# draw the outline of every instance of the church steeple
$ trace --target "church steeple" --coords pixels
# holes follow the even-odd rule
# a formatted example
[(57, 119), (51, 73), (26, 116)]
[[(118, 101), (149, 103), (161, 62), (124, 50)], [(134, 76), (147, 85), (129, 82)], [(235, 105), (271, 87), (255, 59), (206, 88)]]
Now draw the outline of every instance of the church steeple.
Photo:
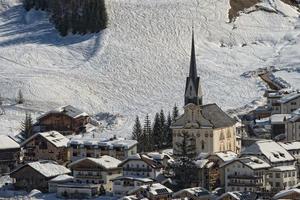
[(202, 95), (203, 97), (200, 80), (200, 77), (197, 76), (197, 72), (196, 59), (195, 53), (194, 34), (194, 29), (192, 32), (192, 42), (191, 53), (190, 64), (189, 75), (186, 80), (185, 97), (185, 105), (192, 103), (198, 105), (202, 105)]

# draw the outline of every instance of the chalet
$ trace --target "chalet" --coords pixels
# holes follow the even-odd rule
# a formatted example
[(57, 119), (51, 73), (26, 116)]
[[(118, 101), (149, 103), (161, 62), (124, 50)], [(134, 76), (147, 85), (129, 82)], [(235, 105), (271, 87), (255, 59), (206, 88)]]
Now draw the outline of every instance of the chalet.
[(129, 140), (121, 138), (118, 138), (114, 137), (109, 139), (103, 138), (85, 138), (73, 137), (68, 144), (68, 148), (70, 153), (71, 160), (74, 161), (85, 157), (89, 157), (98, 158), (104, 155), (107, 155), (122, 160), (126, 159), (129, 156), (133, 155), (137, 153), (137, 141), (135, 140)]
[(252, 192), (247, 192), (233, 191), (229, 191), (231, 192), (227, 192), (223, 194), (219, 197), (218, 196), (217, 200), (247, 200), (245, 199), (250, 200), (256, 200), (257, 198), (257, 194)]
[(103, 185), (104, 189), (107, 191), (112, 191), (112, 182), (111, 180), (117, 177), (122, 175), (122, 168), (118, 166), (121, 162), (121, 161), (115, 158), (108, 156), (105, 155), (98, 158), (85, 158), (78, 160), (74, 162), (69, 165), (70, 169), (73, 171), (74, 181), (81, 184), (85, 184), (98, 185), (98, 189), (100, 190), (100, 186)]
[(49, 181), (48, 182), (48, 192), (51, 193), (56, 193), (57, 191), (57, 186), (61, 184), (70, 183), (68, 182), (73, 182), (74, 178), (75, 177), (65, 174), (61, 175), (60, 175), (54, 178)]
[(119, 164), (119, 167), (122, 167), (124, 176), (129, 176), (148, 177), (154, 179), (156, 179), (157, 176), (161, 174), (163, 166), (158, 162), (148, 156), (144, 154), (137, 154), (132, 156), (131, 156), (126, 159)]
[(4, 173), (7, 173), (11, 171), (16, 165), (19, 160), (20, 152), (20, 145), (11, 138), (8, 136), (4, 135), (0, 135), (0, 175)]
[(298, 165), (300, 164), (300, 141), (295, 141), (293, 142), (278, 142), (279, 146), (280, 145), (290, 153), (297, 161)]
[(44, 114), (37, 118), (37, 123), (39, 124), (41, 131), (53, 131), (51, 130), (57, 131), (65, 135), (68, 135), (74, 133), (84, 132), (85, 130), (85, 125), (88, 124), (89, 120), (90, 119), (88, 114), (72, 106), (68, 105), (69, 106), (64, 106), (50, 111)]
[(266, 171), (272, 167), (268, 163), (254, 156), (250, 156), (248, 157), (238, 158), (223, 164), (221, 167), (224, 168), (225, 188), (226, 191), (238, 191), (259, 192), (266, 191), (270, 189), (267, 180)]
[(46, 192), (48, 191), (48, 182), (52, 179), (60, 175), (67, 174), (69, 174), (71, 171), (65, 167), (60, 165), (57, 163), (53, 161), (36, 161), (38, 162), (34, 162), (28, 163), (16, 169), (10, 173), (10, 177), (14, 179), (14, 185), (16, 189), (22, 189), (27, 191), (31, 191), (33, 189), (37, 189), (41, 191)]
[(119, 176), (119, 177), (112, 179), (113, 183), (113, 191), (114, 195), (126, 196), (127, 192), (135, 189), (140, 186), (145, 185), (150, 185), (154, 183), (154, 180), (149, 178), (142, 177), (136, 176)]
[(183, 189), (173, 194), (173, 199), (181, 199), (198, 200), (210, 200), (214, 199), (213, 195), (207, 190), (203, 188), (199, 187), (195, 187), (193, 188), (189, 188)]
[(130, 195), (134, 195), (138, 197), (138, 199), (148, 198), (150, 200), (172, 200), (172, 196), (173, 192), (172, 190), (159, 183), (155, 183), (151, 185), (144, 185), (137, 188), (129, 192)]
[(67, 146), (69, 139), (68, 139), (57, 131), (51, 131), (47, 132), (37, 133), (30, 137), (21, 144), (24, 150), (24, 160), (27, 161), (48, 160), (53, 160), (61, 164), (62, 164), (69, 160), (68, 150)]

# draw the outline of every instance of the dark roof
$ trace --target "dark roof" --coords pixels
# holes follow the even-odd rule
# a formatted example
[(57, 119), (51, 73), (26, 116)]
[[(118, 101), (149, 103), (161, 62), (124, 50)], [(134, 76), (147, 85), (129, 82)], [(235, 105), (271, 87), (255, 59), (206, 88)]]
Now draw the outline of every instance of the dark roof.
[(203, 117), (209, 121), (213, 126), (215, 128), (220, 128), (224, 127), (233, 126), (236, 122), (234, 119), (229, 116), (216, 104), (209, 104), (201, 106), (202, 108), (202, 113)]
[[(197, 119), (199, 126), (204, 127), (220, 128), (225, 127), (233, 126), (236, 122), (236, 121), (225, 113), (218, 105), (214, 104), (209, 104), (200, 106), (201, 108), (201, 112), (202, 114), (199, 119)], [(185, 123), (184, 116), (185, 114), (181, 115), (172, 126), (174, 127), (179, 126), (184, 126), (186, 122)]]
[(49, 114), (64, 114), (72, 118), (77, 118), (83, 116), (88, 116), (88, 114), (70, 105), (66, 105), (68, 106), (64, 106), (50, 111), (38, 117), (37, 120), (38, 120), (48, 115)]

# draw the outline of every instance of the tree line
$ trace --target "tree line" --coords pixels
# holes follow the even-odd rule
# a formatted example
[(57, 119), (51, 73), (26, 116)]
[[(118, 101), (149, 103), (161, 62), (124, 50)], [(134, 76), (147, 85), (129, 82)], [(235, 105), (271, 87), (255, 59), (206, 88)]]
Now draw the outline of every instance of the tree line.
[(152, 124), (148, 114), (146, 116), (144, 120), (143, 127), (142, 126), (139, 118), (137, 115), (136, 117), (131, 138), (138, 141), (138, 152), (147, 152), (172, 147), (172, 134), (171, 125), (176, 119), (179, 115), (178, 107), (175, 105), (172, 111), (172, 116), (170, 112), (168, 113), (167, 118), (162, 108), (161, 112), (157, 112)]
[(54, 24), (56, 28), (62, 36), (66, 36), (70, 33), (77, 34), (96, 33), (106, 28), (108, 19), (104, 0), (23, 0), (24, 8), (28, 11), (32, 9), (49, 11), (50, 15), (50, 21)]

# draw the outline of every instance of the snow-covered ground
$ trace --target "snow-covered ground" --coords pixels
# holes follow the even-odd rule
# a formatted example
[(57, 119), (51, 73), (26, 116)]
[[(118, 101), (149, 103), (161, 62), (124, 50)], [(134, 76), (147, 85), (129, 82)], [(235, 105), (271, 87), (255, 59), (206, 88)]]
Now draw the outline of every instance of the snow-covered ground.
[(254, 7), (241, 14), (235, 22), (229, 23), (228, 14), (230, 7), (229, 0), (112, 0), (106, 1), (110, 21), (108, 28), (99, 34), (92, 34), (84, 36), (69, 36), (65, 38), (60, 37), (49, 22), (46, 13), (34, 11), (26, 13), (17, 0), (0, 0), (0, 94), (11, 101), (15, 98), (18, 88), (22, 90), (29, 103), (16, 113), (16, 106), (7, 106), (6, 115), (0, 116), (0, 133), (4, 134), (17, 132), (25, 111), (32, 110), (35, 115), (61, 105), (70, 104), (93, 114), (106, 112), (123, 115), (122, 119), (111, 132), (124, 136), (130, 134), (135, 114), (144, 117), (148, 112), (153, 118), (153, 114), (161, 109), (170, 110), (175, 103), (182, 106), (185, 81), (189, 65), (192, 26), (194, 24), (198, 67), (205, 95), (205, 103), (216, 102), (225, 110), (244, 106), (260, 98), (262, 94), (261, 80), (254, 78), (246, 78), (240, 75), (246, 71), (273, 65), (280, 67), (295, 66), (300, 63), (300, 22), (296, 9), (278, 0), (265, 0), (257, 6), (273, 12), (255, 11)]

